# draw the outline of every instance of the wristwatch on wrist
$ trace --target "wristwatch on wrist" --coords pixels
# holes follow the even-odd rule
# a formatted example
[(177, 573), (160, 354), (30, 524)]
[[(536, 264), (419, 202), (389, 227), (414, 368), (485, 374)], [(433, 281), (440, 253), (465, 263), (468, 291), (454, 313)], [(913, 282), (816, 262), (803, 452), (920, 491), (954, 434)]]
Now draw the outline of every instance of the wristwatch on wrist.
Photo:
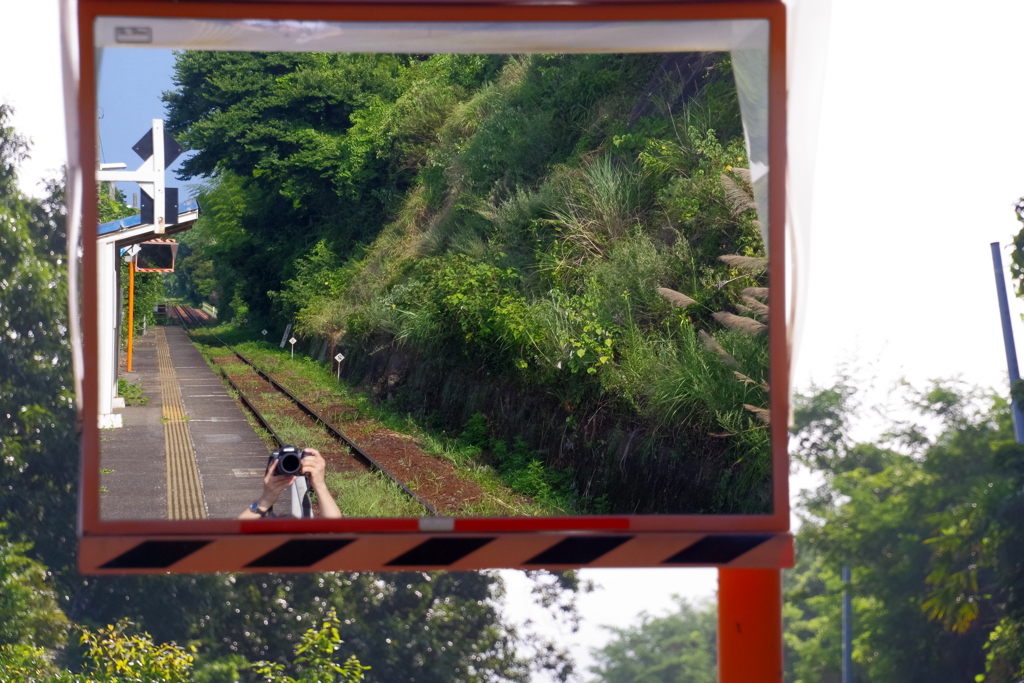
[(262, 517), (266, 516), (273, 510), (273, 506), (265, 510), (260, 508), (259, 505), (260, 501), (256, 500), (250, 507), (250, 511)]

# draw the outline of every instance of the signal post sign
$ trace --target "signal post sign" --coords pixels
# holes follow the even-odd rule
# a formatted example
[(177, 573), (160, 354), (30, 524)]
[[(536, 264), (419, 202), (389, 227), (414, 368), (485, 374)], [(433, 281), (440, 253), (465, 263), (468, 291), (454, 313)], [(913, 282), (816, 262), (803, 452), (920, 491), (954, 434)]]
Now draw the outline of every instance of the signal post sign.
[[(101, 363), (95, 297), (104, 262), (97, 260), (95, 240), (83, 239), (83, 257), (79, 405), (84, 426), (80, 516), (80, 568), (87, 573), (262, 571), (376, 571), (607, 567), (719, 567), (720, 679), (731, 683), (781, 680), (781, 569), (794, 563), (789, 521), (787, 436), (784, 417), (769, 425), (762, 454), (765, 499), (753, 514), (693, 514), (683, 501), (666, 503), (667, 514), (632, 514), (628, 506), (604, 515), (449, 517), (302, 519), (287, 516), (238, 519), (232, 485), (261, 482), (263, 469), (236, 466), (221, 473), (206, 471), (199, 445), (214, 443), (225, 462), (251, 437), (222, 430), (227, 421), (212, 415), (187, 416), (181, 406), (206, 395), (187, 394), (194, 372), (211, 372), (202, 362), (176, 361), (194, 352), (183, 328), (160, 328), (153, 352), (154, 377), (159, 374), (167, 433), (167, 468), (167, 507), (191, 512), (144, 519), (108, 514), (101, 494), (103, 459), (116, 457), (123, 437), (115, 430), (100, 444), (97, 368)], [(85, 236), (98, 225), (93, 189), (104, 172), (95, 156), (98, 120), (97, 55), (104, 50), (152, 49), (274, 51), (537, 54), (729, 53), (750, 169), (729, 182), (744, 183), (762, 235), (766, 263), (744, 297), (763, 297), (740, 314), (721, 314), (721, 322), (745, 315), (747, 329), (767, 336), (770, 376), (752, 379), (731, 369), (740, 379), (768, 392), (767, 406), (747, 406), (768, 426), (769, 415), (788, 416), (789, 356), (784, 315), (774, 315), (767, 327), (767, 310), (785, 311), (786, 25), (782, 2), (621, 2), (601, 0), (574, 3), (522, 1), (295, 2), (288, 0), (237, 2), (181, 2), (166, 0), (82, 0), (65, 6), (65, 79), (69, 100), (70, 185), (87, 189), (75, 197)], [(174, 211), (161, 178), (145, 176), (154, 189), (147, 209), (163, 225)], [(180, 148), (161, 129), (143, 145), (142, 157), (177, 156)], [(173, 269), (173, 243), (156, 241), (147, 244), (171, 253), (148, 262), (155, 270)], [(722, 254), (743, 278), (757, 258)], [(726, 362), (730, 356), (711, 336), (702, 336), (705, 352)], [(324, 346), (319, 359), (340, 361), (353, 353)], [(663, 295), (675, 306), (688, 306), (689, 297), (669, 289)], [(283, 341), (307, 343), (286, 329)], [(727, 491), (728, 479), (713, 484)]]

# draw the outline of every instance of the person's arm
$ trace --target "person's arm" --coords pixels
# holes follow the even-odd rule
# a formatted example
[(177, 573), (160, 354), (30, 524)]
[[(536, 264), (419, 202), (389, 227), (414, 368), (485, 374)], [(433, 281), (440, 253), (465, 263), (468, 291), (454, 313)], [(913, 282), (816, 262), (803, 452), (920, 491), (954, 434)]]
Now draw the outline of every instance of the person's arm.
[[(279, 462), (274, 462), (273, 467), (268, 469), (264, 477), (264, 486), (262, 494), (258, 501), (258, 509), (268, 511), (277, 501), (284, 489), (294, 481), (295, 477), (275, 474)], [(241, 520), (262, 519), (264, 516), (248, 508), (237, 518)]]
[(326, 461), (318, 451), (311, 448), (304, 449), (308, 455), (302, 459), (302, 473), (310, 475), (311, 485), (316, 494), (322, 517), (327, 518), (341, 518), (342, 514), (326, 485), (325, 480)]

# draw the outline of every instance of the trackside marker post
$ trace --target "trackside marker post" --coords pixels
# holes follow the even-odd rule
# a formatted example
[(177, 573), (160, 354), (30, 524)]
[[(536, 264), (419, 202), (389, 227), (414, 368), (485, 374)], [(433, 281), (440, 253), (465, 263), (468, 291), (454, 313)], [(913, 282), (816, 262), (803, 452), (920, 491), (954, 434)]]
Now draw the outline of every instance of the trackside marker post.
[(334, 357), (338, 364), (337, 369), (337, 379), (340, 384), (340, 364), (345, 358), (343, 354), (339, 352), (335, 357)]
[(290, 343), (291, 347), (291, 358), (294, 359), (294, 345), (297, 341), (297, 340), (294, 336), (287, 341)]

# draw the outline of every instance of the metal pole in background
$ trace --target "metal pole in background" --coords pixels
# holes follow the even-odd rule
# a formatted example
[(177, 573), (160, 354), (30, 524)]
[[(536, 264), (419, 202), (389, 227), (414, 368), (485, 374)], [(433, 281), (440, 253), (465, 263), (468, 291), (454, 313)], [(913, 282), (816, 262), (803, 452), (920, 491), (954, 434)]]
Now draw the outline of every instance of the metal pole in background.
[(842, 683), (853, 683), (852, 676), (852, 630), (851, 623), (852, 613), (851, 598), (849, 590), (850, 576), (850, 571), (848, 567), (844, 566), (841, 571), (841, 576), (843, 584), (842, 603)]
[[(993, 262), (1000, 313), (1011, 391), (1020, 378), (1018, 363), (1009, 309), (1008, 299), (999, 242), (990, 243)], [(1018, 400), (1011, 398), (1015, 438), (1018, 443), (1024, 443), (1024, 412)]]

